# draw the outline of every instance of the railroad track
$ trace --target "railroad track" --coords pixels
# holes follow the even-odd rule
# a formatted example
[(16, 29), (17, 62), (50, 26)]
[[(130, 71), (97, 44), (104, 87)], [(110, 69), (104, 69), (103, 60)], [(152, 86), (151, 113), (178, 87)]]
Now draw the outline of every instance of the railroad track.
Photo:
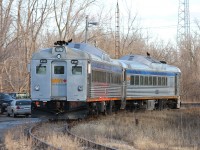
[[(74, 126), (76, 126), (80, 121), (74, 121), (66, 123), (61, 127), (61, 132), (67, 136), (69, 136), (73, 139), (75, 139), (80, 143), (82, 147), (93, 149), (111, 150), (115, 150), (115, 148), (110, 147), (96, 143), (95, 142), (82, 137), (78, 136), (71, 132), (69, 127)], [(38, 123), (29, 129), (28, 130), (28, 136), (32, 139), (33, 143), (34, 146), (35, 144), (38, 149), (45, 149), (60, 150), (63, 148), (61, 147), (57, 147), (53, 145), (41, 138), (36, 134), (34, 132), (38, 130), (38, 129), (41, 125), (41, 124), (45, 122), (46, 121), (42, 121), (44, 122)], [(182, 103), (182, 108), (187, 109), (195, 108), (200, 107), (200, 103)], [(85, 119), (81, 121), (87, 122), (91, 120)], [(48, 123), (51, 124), (51, 122)], [(1, 149), (1, 145), (0, 147)]]
[(181, 108), (196, 108), (200, 107), (200, 103), (198, 102), (183, 102), (185, 103), (181, 103)]
[[(60, 127), (62, 131), (61, 132), (67, 136), (69, 136), (73, 139), (74, 139), (79, 142), (83, 149), (87, 148), (88, 149), (112, 150), (116, 150), (117, 149), (113, 148), (100, 144), (96, 143), (95, 142), (79, 136), (71, 132), (69, 128), (69, 124), (67, 122), (66, 124), (61, 127)], [(28, 137), (32, 139), (33, 145), (34, 145), (39, 149), (45, 149), (58, 150), (62, 150), (62, 147), (57, 147), (49, 143), (42, 138), (40, 137), (36, 134), (38, 129), (40, 128), (43, 123), (44, 122), (42, 122), (35, 125), (28, 130)], [(73, 126), (77, 124), (78, 124), (77, 121), (74, 125), (74, 121), (73, 124), (72, 122)]]
[(31, 139), (33, 143), (31, 143), (39, 149), (46, 149), (57, 150), (61, 150), (61, 148), (58, 148), (43, 140), (32, 132), (36, 131), (39, 127), (39, 125), (40, 127), (42, 123), (43, 122), (39, 123), (31, 127), (28, 131), (28, 138), (32, 138)]

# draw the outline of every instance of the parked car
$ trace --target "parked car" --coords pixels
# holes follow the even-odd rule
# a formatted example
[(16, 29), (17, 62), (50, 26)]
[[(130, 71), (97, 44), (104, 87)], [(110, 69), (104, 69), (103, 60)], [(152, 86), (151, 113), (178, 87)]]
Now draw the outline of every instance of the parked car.
[(1, 113), (6, 112), (6, 110), (7, 106), (11, 103), (11, 101), (15, 100), (8, 94), (2, 93), (0, 93), (0, 114), (3, 114)]
[(10, 104), (11, 105), (7, 106), (7, 115), (9, 116), (13, 115), (11, 116), (16, 117), (18, 115), (25, 115), (27, 118), (30, 114), (31, 116), (31, 100), (29, 99), (15, 99), (17, 100), (13, 100)]

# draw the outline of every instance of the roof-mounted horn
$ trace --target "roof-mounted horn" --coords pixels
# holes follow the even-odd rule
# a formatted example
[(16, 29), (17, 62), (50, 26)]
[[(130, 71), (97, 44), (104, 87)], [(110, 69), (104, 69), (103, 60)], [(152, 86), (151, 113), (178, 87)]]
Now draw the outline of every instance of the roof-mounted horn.
[(67, 45), (69, 44), (65, 41), (58, 41), (53, 44), (55, 45), (60, 45), (61, 46), (66, 44)]
[(64, 45), (68, 45), (68, 43), (72, 42), (72, 39), (68, 40), (67, 42), (65, 41), (58, 41), (53, 44), (55, 45), (59, 45), (60, 46)]

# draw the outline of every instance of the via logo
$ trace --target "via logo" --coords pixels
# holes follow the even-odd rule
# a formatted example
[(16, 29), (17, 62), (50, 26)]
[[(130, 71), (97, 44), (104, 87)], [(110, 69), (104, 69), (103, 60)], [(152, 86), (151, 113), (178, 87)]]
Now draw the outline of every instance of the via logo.
[(155, 90), (155, 94), (159, 94), (159, 90)]

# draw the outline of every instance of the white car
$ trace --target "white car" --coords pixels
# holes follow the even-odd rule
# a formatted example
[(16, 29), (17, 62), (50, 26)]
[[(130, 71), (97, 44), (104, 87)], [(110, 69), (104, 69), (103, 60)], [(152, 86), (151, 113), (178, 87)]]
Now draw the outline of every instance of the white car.
[(8, 116), (13, 115), (11, 116), (16, 117), (18, 115), (26, 115), (28, 117), (30, 114), (31, 116), (31, 100), (29, 99), (15, 99), (17, 100), (13, 100), (10, 104), (11, 105), (7, 106), (7, 114)]

